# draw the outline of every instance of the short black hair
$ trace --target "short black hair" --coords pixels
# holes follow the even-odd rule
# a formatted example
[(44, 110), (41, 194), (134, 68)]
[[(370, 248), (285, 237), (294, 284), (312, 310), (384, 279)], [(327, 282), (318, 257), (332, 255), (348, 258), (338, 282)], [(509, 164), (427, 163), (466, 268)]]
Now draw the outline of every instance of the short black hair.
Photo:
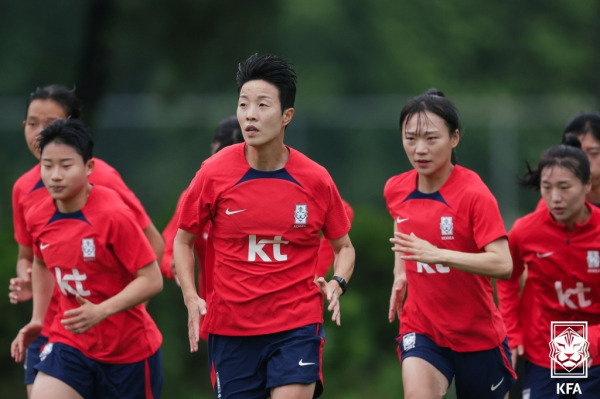
[(276, 86), (279, 92), (279, 98), (281, 105), (281, 111), (294, 107), (296, 91), (296, 82), (297, 78), (294, 70), (288, 62), (277, 56), (269, 54), (263, 55), (253, 54), (242, 63), (239, 64), (236, 79), (239, 94), (243, 85), (248, 81), (257, 80), (263, 80)]
[(83, 106), (81, 101), (75, 93), (75, 88), (71, 89), (61, 85), (56, 84), (53, 84), (42, 87), (37, 87), (36, 90), (31, 93), (27, 102), (26, 113), (31, 102), (37, 99), (43, 100), (48, 99), (58, 103), (63, 109), (67, 118), (76, 119), (80, 119)]
[(519, 181), (520, 186), (526, 188), (539, 191), (541, 182), (541, 174), (544, 168), (549, 167), (558, 166), (566, 169), (573, 173), (583, 184), (587, 184), (590, 180), (591, 176), (589, 159), (585, 153), (581, 148), (581, 144), (576, 135), (570, 133), (565, 135), (562, 143), (549, 148), (542, 155), (536, 168), (532, 169), (528, 163), (527, 166), (528, 171)]
[(57, 119), (40, 133), (40, 137), (38, 142), (40, 153), (41, 154), (45, 146), (53, 142), (60, 143), (72, 147), (83, 159), (84, 164), (93, 157), (93, 147), (94, 143), (92, 134), (89, 128), (87, 128), (81, 120), (75, 119)]
[(238, 121), (237, 116), (234, 115), (222, 120), (219, 124), (216, 131), (212, 141), (215, 146), (215, 152), (217, 152), (221, 149), (233, 144), (240, 143), (244, 141), (242, 131)]

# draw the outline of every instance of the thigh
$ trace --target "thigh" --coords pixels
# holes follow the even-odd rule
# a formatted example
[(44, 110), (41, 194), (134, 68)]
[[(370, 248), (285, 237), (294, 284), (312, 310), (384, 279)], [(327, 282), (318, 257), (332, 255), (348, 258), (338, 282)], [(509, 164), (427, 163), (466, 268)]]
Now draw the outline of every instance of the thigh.
[(38, 372), (31, 391), (31, 399), (84, 399), (75, 389), (61, 380), (44, 373), (45, 372)]
[(505, 342), (495, 348), (488, 350), (472, 352), (454, 352), (456, 372), (455, 381), (457, 397), (462, 399), (465, 398), (479, 399), (484, 397), (491, 399), (503, 399), (513, 385), (516, 381), (516, 375), (510, 363), (510, 354), (506, 340)]
[(41, 351), (48, 341), (47, 337), (43, 335), (39, 335), (37, 339), (32, 342), (27, 349), (26, 354), (24, 366), (25, 372), (25, 384), (28, 385), (33, 384), (35, 377), (35, 371), (34, 367), (39, 363)]
[(402, 362), (402, 377), (404, 392), (404, 397), (409, 398), (442, 398), (448, 390), (449, 384), (449, 380), (433, 365), (425, 359), (415, 356), (411, 356), (405, 358)]
[(311, 384), (292, 384), (276, 387), (271, 390), (271, 399), (310, 399), (314, 397), (316, 382)]
[[(40, 362), (34, 367), (38, 374), (42, 373), (55, 378), (70, 386), (83, 397), (88, 398), (92, 397), (95, 390), (97, 368), (97, 363), (83, 355), (80, 351), (70, 346), (58, 343), (47, 343), (40, 356)], [(39, 376), (36, 376), (36, 382)], [(34, 389), (36, 383), (34, 381)]]

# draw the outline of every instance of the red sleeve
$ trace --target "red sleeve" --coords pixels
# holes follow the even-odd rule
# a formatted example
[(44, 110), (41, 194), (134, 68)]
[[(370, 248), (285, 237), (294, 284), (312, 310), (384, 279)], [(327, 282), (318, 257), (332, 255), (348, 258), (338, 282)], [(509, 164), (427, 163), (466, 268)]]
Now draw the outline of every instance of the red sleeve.
[(179, 217), (179, 208), (185, 193), (183, 191), (178, 200), (175, 211), (162, 233), (162, 236), (165, 244), (163, 256), (160, 263), (161, 271), (164, 277), (173, 280), (174, 276), (172, 269), (173, 247), (173, 243), (178, 229), (177, 225)]
[[(317, 264), (315, 273), (318, 277), (322, 277), (326, 276), (331, 266), (334, 261), (335, 257), (333, 250), (328, 240), (322, 235), (320, 242)], [(352, 222), (354, 214), (352, 207), (344, 200), (342, 199), (345, 211), (349, 221)]]
[(135, 195), (131, 189), (126, 185), (118, 171), (100, 159), (94, 158), (95, 162), (95, 167), (89, 178), (90, 183), (95, 184), (109, 188), (115, 191), (132, 212), (137, 223), (142, 229), (146, 229), (150, 225), (151, 220), (140, 201)]
[(109, 236), (110, 243), (116, 256), (125, 268), (134, 275), (140, 269), (157, 260), (154, 251), (141, 228), (133, 218), (128, 209), (122, 208), (123, 212), (114, 212), (113, 215), (111, 229)]
[(13, 187), (12, 196), (13, 225), (14, 229), (14, 237), (17, 243), (24, 246), (31, 246), (32, 244), (30, 235), (28, 234), (25, 222), (25, 217), (22, 205), (21, 195), (21, 191), (18, 185), (18, 180)]
[(523, 344), (523, 330), (519, 319), (520, 293), (521, 289), (520, 282), (524, 267), (520, 253), (519, 248), (518, 236), (515, 232), (515, 226), (509, 234), (509, 245), (513, 263), (513, 271), (511, 277), (507, 280), (496, 279), (496, 287), (500, 311), (506, 326), (509, 343), (509, 347), (513, 349)]

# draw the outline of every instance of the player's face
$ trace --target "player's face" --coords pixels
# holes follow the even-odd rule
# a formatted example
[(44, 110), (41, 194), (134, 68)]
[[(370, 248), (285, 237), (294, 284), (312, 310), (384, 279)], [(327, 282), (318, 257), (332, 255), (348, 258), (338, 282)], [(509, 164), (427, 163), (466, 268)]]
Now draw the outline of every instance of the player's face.
[(578, 137), (581, 143), (582, 149), (587, 155), (590, 163), (590, 168), (592, 184), (593, 187), (596, 187), (600, 185), (600, 141), (597, 140), (593, 134), (589, 133), (588, 134), (582, 135)]
[(585, 184), (568, 169), (558, 166), (550, 166), (544, 168), (541, 173), (540, 187), (541, 195), (552, 215), (557, 222), (565, 224), (571, 228), (575, 222), (584, 222), (586, 216), (585, 197), (591, 187), (591, 183)]
[(276, 86), (263, 80), (252, 80), (245, 83), (241, 88), (238, 102), (237, 113), (238, 121), (242, 129), (243, 135), (246, 142), (249, 146), (257, 147), (261, 147), (273, 145), (282, 145), (285, 127), (291, 120), (294, 112), (294, 108), (287, 108), (282, 114), (279, 96), (279, 91)]
[(23, 123), (26, 142), (33, 155), (38, 159), (40, 159), (40, 155), (37, 146), (37, 142), (39, 133), (55, 120), (58, 119), (66, 119), (67, 117), (63, 108), (55, 101), (48, 99), (36, 99), (31, 102), (28, 108), (26, 119)]
[(402, 125), (402, 137), (404, 149), (411, 164), (418, 171), (419, 175), (431, 178), (435, 178), (442, 174), (451, 170), (451, 162), (452, 150), (458, 145), (459, 139), (459, 134), (458, 130), (451, 135), (445, 122), (440, 116), (428, 111), (416, 114), (414, 114)]
[(86, 200), (89, 186), (87, 178), (93, 168), (93, 159), (84, 164), (82, 156), (78, 154), (73, 147), (61, 143), (51, 142), (45, 146), (41, 156), (41, 176), (44, 183), (49, 192), (56, 202), (58, 209), (63, 212), (73, 212), (82, 208)]

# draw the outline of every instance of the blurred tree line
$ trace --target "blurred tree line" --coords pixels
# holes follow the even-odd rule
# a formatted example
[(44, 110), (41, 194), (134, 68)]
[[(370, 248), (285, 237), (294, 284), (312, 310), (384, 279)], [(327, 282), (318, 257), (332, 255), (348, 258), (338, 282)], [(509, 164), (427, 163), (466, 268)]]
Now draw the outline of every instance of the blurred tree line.
[[(24, 145), (22, 129), (27, 95), (37, 87), (55, 82), (76, 88), (85, 105), (83, 118), (96, 133), (96, 155), (114, 165), (143, 202), (159, 229), (165, 226), (178, 197), (209, 152), (209, 144), (218, 121), (236, 112), (236, 65), (252, 53), (276, 53), (292, 62), (299, 76), (296, 115), (285, 137), (288, 143), (327, 167), (356, 213), (351, 236), (357, 251), (356, 271), (343, 302), (341, 329), (326, 321), (327, 343), (324, 356), (325, 398), (402, 398), (400, 368), (395, 352), (396, 325), (387, 323), (388, 298), (392, 281), (392, 257), (388, 240), (393, 228), (381, 194), (386, 178), (408, 169), (398, 131), (398, 114), (405, 101), (433, 86), (441, 89), (460, 109), (464, 131), (458, 154), (459, 162), (477, 171), (497, 196), (507, 224), (532, 209), (538, 194), (520, 192), (515, 185), (516, 176), (524, 171), (524, 159), (536, 162), (541, 150), (557, 142), (568, 118), (584, 109), (597, 109), (600, 95), (600, 4), (593, 0), (562, 2), (506, 0), (502, 2), (381, 0), (373, 3), (354, 0), (266, 0), (262, 2), (217, 2), (205, 0), (129, 1), (26, 0), (0, 3), (0, 153), (3, 165), (0, 180), (0, 276), (6, 287), (14, 272), (17, 251), (12, 235), (10, 200), (12, 183), (36, 162)], [(211, 398), (205, 351), (189, 355), (186, 326), (187, 316), (178, 287), (167, 281), (164, 291), (150, 302), (150, 310), (164, 334), (164, 398)], [(4, 318), (0, 326), (1, 398), (25, 398), (21, 365), (15, 365), (9, 357), (9, 343), (30, 315), (31, 304), (9, 305), (6, 295), (0, 306)]]

